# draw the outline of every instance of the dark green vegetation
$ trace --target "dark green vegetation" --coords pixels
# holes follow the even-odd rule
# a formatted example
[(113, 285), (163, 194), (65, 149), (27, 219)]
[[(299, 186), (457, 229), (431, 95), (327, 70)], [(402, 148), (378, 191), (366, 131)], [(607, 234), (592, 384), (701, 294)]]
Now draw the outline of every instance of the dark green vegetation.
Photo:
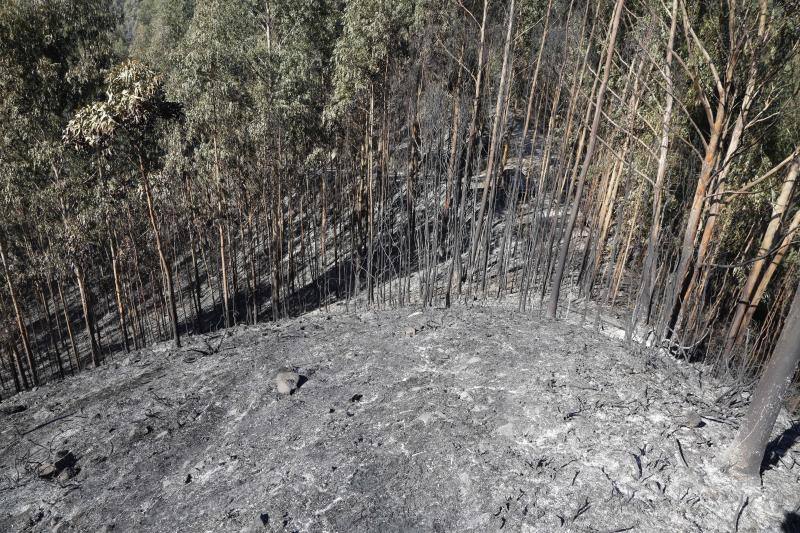
[(730, 379), (754, 380), (772, 353), (798, 283), (800, 108), (800, 8), (796, 0), (658, 1), (650, 0), (580, 1), (354, 0), (196, 1), (6, 0), (0, 6), (0, 184), (1, 374), (3, 395), (100, 363), (114, 353), (184, 334), (287, 316), (339, 299), (362, 298), (369, 306), (438, 305), (476, 298), (510, 298), (555, 318), (569, 309), (621, 315), (631, 337), (648, 338), (685, 358), (704, 359)]

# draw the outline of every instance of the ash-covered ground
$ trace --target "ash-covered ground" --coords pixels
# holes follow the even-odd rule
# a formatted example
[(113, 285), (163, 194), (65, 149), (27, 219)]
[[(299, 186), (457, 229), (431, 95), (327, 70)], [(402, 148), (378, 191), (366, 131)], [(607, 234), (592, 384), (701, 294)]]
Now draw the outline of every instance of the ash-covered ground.
[[(447, 310), (314, 313), (297, 319), (188, 339), (183, 350), (171, 349), (168, 343), (115, 359), (98, 369), (0, 402), (0, 531), (574, 531), (794, 531), (800, 521), (800, 446), (793, 441), (798, 427), (785, 416), (780, 418), (761, 487), (749, 488), (719, 470), (718, 459), (734, 435), (748, 395), (703, 375), (703, 368), (641, 350), (631, 351), (618, 341), (568, 322), (549, 322), (499, 307), (461, 307)], [(272, 378), (280, 366), (296, 366), (307, 381), (291, 396), (278, 395)]]

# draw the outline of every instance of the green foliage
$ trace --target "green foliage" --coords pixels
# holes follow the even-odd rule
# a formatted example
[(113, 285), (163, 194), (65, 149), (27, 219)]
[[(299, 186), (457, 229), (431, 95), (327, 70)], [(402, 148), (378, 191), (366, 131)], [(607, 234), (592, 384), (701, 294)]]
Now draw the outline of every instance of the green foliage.
[(129, 55), (155, 67), (158, 71), (165, 72), (170, 68), (176, 58), (172, 51), (177, 47), (184, 35), (195, 10), (195, 0), (141, 0), (135, 5), (128, 6), (125, 11), (129, 14), (126, 22), (128, 37), (130, 44)]
[[(109, 0), (56, 0), (45, 2), (29, 0), (11, 0), (0, 5), (0, 95), (0, 170), (0, 185), (3, 190), (0, 212), (0, 231), (14, 243), (27, 234), (31, 247), (24, 256), (31, 269), (28, 274), (35, 274), (42, 260), (51, 265), (63, 263), (71, 256), (45, 253), (37, 248), (48, 240), (66, 243), (69, 239), (60, 239), (65, 192), (81, 193), (82, 212), (90, 211), (91, 199), (82, 195), (85, 191), (80, 176), (84, 162), (62, 149), (61, 137), (66, 121), (74, 109), (96, 98), (107, 70), (114, 60), (112, 29), (117, 21)], [(48, 235), (48, 239), (33, 238), (39, 232)]]
[(350, 109), (355, 99), (369, 89), (386, 67), (386, 63), (394, 57), (402, 57), (407, 51), (414, 24), (422, 16), (417, 11), (418, 4), (413, 0), (403, 0), (391, 3), (378, 0), (351, 0), (346, 3), (344, 10), (342, 35), (336, 44), (334, 52), (335, 69), (333, 78), (334, 86), (331, 103), (327, 111), (329, 118), (339, 118)]
[(127, 61), (110, 70), (106, 78), (106, 101), (91, 104), (79, 110), (69, 122), (64, 133), (65, 142), (94, 148), (106, 145), (112, 141), (118, 128), (148, 130), (156, 118), (167, 116), (174, 112), (166, 99), (160, 78), (151, 70), (137, 61)]

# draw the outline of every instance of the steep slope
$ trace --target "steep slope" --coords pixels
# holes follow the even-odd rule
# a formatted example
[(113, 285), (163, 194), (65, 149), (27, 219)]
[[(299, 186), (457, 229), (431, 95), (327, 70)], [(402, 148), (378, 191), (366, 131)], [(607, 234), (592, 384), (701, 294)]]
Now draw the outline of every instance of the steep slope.
[[(458, 308), (447, 310), (315, 313), (275, 324), (236, 328), (231, 334), (190, 338), (182, 351), (160, 345), (66, 380), (20, 395), (0, 404), (0, 527), (2, 531), (403, 531), (413, 530), (638, 531), (789, 531), (797, 517), (800, 449), (787, 445), (789, 420), (779, 420), (774, 451), (760, 489), (747, 490), (717, 470), (715, 459), (733, 436), (744, 402), (742, 391), (728, 389), (703, 375), (702, 369), (653, 353), (629, 353), (619, 342), (573, 324), (547, 322), (497, 307)], [(307, 380), (292, 396), (278, 396), (271, 377), (282, 365), (296, 366)]]

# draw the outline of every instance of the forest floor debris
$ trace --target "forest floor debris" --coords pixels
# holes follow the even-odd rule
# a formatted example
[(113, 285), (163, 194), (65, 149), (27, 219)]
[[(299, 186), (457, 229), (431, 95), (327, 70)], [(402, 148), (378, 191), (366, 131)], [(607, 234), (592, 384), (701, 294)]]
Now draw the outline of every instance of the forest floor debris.
[[(800, 446), (795, 439), (799, 423), (780, 417), (761, 488), (748, 488), (719, 471), (717, 460), (734, 435), (746, 402), (742, 392), (701, 374), (702, 368), (645, 350), (630, 352), (621, 342), (567, 322), (548, 322), (498, 306), (346, 313), (334, 306), (332, 313), (315, 312), (296, 319), (231, 330), (230, 334), (188, 338), (180, 351), (166, 343), (114, 359), (98, 369), (18, 395), (0, 405), (0, 531), (492, 531), (794, 531), (800, 515)], [(280, 367), (292, 367), (306, 381), (291, 395), (279, 395), (273, 378)]]

